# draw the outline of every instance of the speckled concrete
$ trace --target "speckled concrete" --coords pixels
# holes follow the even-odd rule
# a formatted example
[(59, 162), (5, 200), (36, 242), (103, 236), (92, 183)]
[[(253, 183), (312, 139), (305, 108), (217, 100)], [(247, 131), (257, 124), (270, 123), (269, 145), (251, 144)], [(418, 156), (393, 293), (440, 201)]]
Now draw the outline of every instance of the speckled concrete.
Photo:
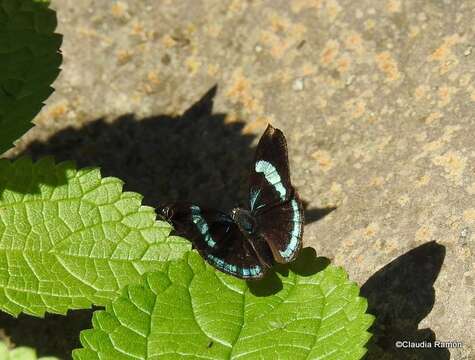
[[(416, 274), (390, 270), (383, 283), (408, 284), (410, 291), (396, 298), (411, 307), (414, 278), (427, 290), (412, 330), (430, 328), (438, 340), (462, 340), (464, 347), (450, 350), (453, 359), (475, 359), (474, 237), (475, 227), (475, 155), (473, 135), (475, 128), (475, 6), (474, 0), (361, 0), (176, 1), (119, 1), (61, 0), (54, 4), (59, 13), (59, 31), (64, 34), (64, 68), (55, 85), (57, 90), (36, 120), (37, 125), (9, 156), (54, 154), (59, 159), (73, 158), (81, 165), (101, 165), (105, 174), (125, 178), (128, 187), (145, 195), (145, 202), (155, 204), (165, 199), (181, 197), (226, 208), (243, 199), (246, 173), (255, 143), (268, 122), (283, 130), (288, 139), (293, 182), (311, 209), (337, 207), (328, 216), (305, 227), (305, 243), (347, 270), (351, 278), (365, 286), (369, 298), (393, 304), (392, 291), (379, 298), (376, 272), (412, 249), (434, 240), (439, 245), (429, 245)], [(448, 352), (395, 353), (387, 340), (376, 343), (367, 358), (447, 359)], [(184, 119), (178, 117), (214, 85), (218, 85), (212, 116), (208, 105)], [(392, 337), (404, 336), (395, 331)]]

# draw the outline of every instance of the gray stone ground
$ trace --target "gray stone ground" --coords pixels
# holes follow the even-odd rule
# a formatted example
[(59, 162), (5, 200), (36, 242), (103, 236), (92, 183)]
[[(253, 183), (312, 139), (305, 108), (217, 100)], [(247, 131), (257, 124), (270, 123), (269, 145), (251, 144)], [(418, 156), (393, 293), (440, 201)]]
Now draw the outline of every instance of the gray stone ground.
[[(64, 36), (64, 61), (54, 94), (36, 120), (37, 127), (29, 132), (8, 155), (30, 154), (37, 157), (50, 153), (60, 160), (75, 159), (80, 166), (101, 165), (104, 174), (125, 179), (127, 189), (143, 193), (145, 203), (156, 205), (165, 200), (183, 198), (226, 209), (245, 200), (246, 176), (255, 143), (268, 122), (283, 130), (288, 140), (293, 181), (308, 206), (304, 243), (343, 267), (368, 297), (371, 311), (379, 315), (368, 359), (449, 359), (449, 352), (438, 349), (394, 350), (395, 339), (463, 341), (463, 348), (450, 349), (451, 359), (475, 359), (474, 237), (475, 229), (475, 151), (473, 145), (475, 125), (475, 0), (290, 0), (117, 1), (65, 0), (52, 2), (59, 14), (59, 30)], [(218, 87), (211, 114), (209, 101), (179, 117), (216, 83)], [(40, 351), (61, 354), (61, 350), (39, 343)]]

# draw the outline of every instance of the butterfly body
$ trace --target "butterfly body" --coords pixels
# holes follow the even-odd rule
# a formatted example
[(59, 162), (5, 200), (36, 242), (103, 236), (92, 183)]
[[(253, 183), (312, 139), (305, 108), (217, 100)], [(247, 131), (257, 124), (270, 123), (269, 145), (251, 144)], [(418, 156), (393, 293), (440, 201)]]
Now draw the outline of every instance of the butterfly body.
[(206, 261), (223, 272), (245, 279), (260, 279), (271, 268), (274, 262), (287, 263), (295, 259), (301, 247), (304, 221), (302, 204), (290, 181), (286, 143), (283, 133), (269, 125), (257, 146), (255, 159), (251, 168), (249, 195), (249, 209), (235, 208), (229, 214), (213, 209), (205, 208), (189, 203), (173, 203), (159, 208), (161, 215), (173, 224), (176, 233), (189, 239)]
[(241, 231), (249, 236), (253, 235), (257, 229), (257, 224), (255, 219), (252, 215), (250, 211), (240, 208), (234, 208), (231, 212), (231, 217), (237, 225)]

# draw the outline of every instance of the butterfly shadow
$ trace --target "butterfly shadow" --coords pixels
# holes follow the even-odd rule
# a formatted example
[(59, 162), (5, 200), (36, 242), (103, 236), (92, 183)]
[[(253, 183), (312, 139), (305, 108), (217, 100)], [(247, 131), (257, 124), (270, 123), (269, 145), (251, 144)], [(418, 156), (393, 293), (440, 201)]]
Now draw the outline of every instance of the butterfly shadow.
[(309, 202), (305, 200), (302, 200), (303, 207), (304, 209), (304, 213), (305, 225), (308, 225), (312, 223), (320, 220), (338, 208), (331, 206), (332, 207), (320, 208), (309, 208)]
[(376, 319), (370, 331), (374, 335), (368, 346), (368, 350), (365, 359), (369, 360), (378, 359), (388, 359), (445, 360), (451, 358), (448, 349), (433, 348), (412, 348), (404, 349), (396, 347), (396, 342), (405, 340), (419, 343), (425, 341), (433, 344), (436, 339), (434, 331), (429, 328), (423, 329), (418, 329), (418, 325), (431, 311), (435, 302), (435, 292), (433, 285), (441, 269), (445, 255), (445, 247), (433, 241), (424, 244), (404, 254), (379, 270), (361, 287), (361, 295), (368, 299), (368, 312), (375, 315)]
[(144, 196), (143, 203), (155, 207), (161, 204), (182, 200), (226, 210), (231, 208), (247, 195), (248, 168), (254, 154), (253, 143), (256, 135), (249, 133), (243, 133), (245, 122), (237, 120), (229, 122), (225, 113), (213, 113), (213, 103), (217, 88), (216, 84), (181, 115), (157, 115), (138, 119), (134, 114), (124, 114), (112, 120), (101, 118), (87, 122), (82, 128), (70, 127), (61, 130), (44, 141), (33, 141), (19, 154), (14, 153), (16, 158), (26, 155), (36, 160), (50, 155), (58, 162), (71, 160), (76, 163), (78, 168), (91, 167), (100, 167), (102, 176), (114, 176), (124, 181), (124, 190), (138, 192)]
[(289, 270), (301, 276), (311, 276), (325, 269), (330, 263), (330, 259), (323, 257), (317, 257), (315, 249), (308, 247), (301, 250), (299, 255), (296, 260), (288, 264), (276, 264), (273, 268), (263, 279), (259, 280), (247, 281), (247, 284), (252, 294), (256, 296), (263, 297), (273, 295), (283, 289), (283, 284), (281, 279), (278, 274), (282, 277), (289, 277)]

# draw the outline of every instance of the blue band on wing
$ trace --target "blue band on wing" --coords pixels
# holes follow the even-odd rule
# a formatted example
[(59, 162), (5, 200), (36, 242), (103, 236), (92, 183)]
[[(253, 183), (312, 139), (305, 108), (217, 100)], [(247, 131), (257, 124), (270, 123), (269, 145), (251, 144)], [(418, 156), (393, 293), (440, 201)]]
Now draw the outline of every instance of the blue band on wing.
[(213, 239), (209, 231), (209, 227), (206, 221), (201, 214), (201, 210), (198, 206), (192, 205), (191, 208), (191, 218), (193, 222), (197, 227), (199, 231), (204, 238), (205, 242), (211, 247), (215, 247), (216, 243)]
[(259, 277), (262, 273), (262, 268), (258, 265), (253, 266), (248, 268), (240, 267), (233, 264), (230, 264), (219, 258), (211, 254), (206, 254), (207, 258), (218, 268), (224, 271), (234, 275), (238, 275), (244, 278)]
[(282, 185), (281, 178), (276, 168), (270, 163), (264, 160), (258, 160), (255, 165), (255, 171), (258, 173), (263, 173), (265, 178), (270, 184), (274, 186), (275, 190), (279, 193), (281, 200), (285, 200), (286, 194), (286, 188)]
[(300, 236), (301, 238), (302, 224), (300, 210), (296, 199), (295, 198), (291, 200), (291, 204), (293, 212), (293, 219), (292, 217), (293, 226), (291, 234), (291, 238), (289, 243), (287, 247), (284, 251), (279, 251), (281, 255), (284, 259), (288, 259), (292, 257), (298, 247)]

